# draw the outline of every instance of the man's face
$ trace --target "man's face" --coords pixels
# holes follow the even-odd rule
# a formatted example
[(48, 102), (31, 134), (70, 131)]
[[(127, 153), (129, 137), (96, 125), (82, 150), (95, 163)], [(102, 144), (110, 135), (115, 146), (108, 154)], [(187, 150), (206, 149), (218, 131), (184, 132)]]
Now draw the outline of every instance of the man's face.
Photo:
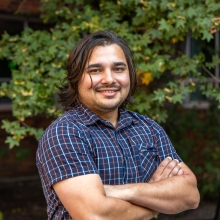
[(101, 113), (116, 111), (118, 108), (127, 97), (130, 89), (130, 82), (129, 71), (126, 59), (123, 50), (116, 44), (105, 46), (99, 46), (95, 47), (85, 67), (85, 69), (81, 79), (79, 83), (79, 95), (81, 103), (82, 103), (92, 111), (98, 115), (103, 114)]

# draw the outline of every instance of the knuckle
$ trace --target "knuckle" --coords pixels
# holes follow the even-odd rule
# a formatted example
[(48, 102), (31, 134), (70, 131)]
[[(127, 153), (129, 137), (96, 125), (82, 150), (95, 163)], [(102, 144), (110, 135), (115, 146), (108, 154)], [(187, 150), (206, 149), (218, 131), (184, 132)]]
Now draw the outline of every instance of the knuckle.
[(177, 164), (174, 168), (174, 169), (179, 170), (181, 167)]
[(167, 161), (165, 158), (165, 160), (161, 162), (159, 166), (162, 167), (166, 167), (169, 163), (170, 162), (167, 158)]
[(167, 165), (162, 163), (158, 166), (161, 168), (165, 168), (166, 166)]
[(178, 165), (178, 162), (175, 160), (173, 160), (168, 164), (173, 167), (173, 168)]
[(174, 166), (172, 163), (170, 163), (167, 165), (167, 169), (172, 170), (173, 170)]
[(153, 175), (152, 179), (153, 181), (157, 181), (159, 179), (159, 175)]
[(167, 165), (170, 161), (170, 159), (169, 158), (165, 158), (160, 164), (159, 166), (164, 167), (168, 166)]
[(172, 170), (171, 174), (172, 172), (172, 175), (177, 175), (177, 174), (179, 170), (179, 169), (180, 168), (176, 167)]

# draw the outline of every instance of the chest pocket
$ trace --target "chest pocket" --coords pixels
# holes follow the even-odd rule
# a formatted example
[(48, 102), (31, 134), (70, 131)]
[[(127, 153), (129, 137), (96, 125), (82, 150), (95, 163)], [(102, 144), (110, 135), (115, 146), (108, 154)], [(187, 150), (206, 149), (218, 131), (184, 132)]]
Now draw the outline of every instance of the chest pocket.
[(143, 182), (148, 182), (157, 168), (158, 164), (158, 157), (156, 149), (153, 143), (147, 145), (146, 143), (142, 143), (139, 145), (134, 146), (135, 150), (135, 155), (138, 166), (139, 175), (140, 175)]

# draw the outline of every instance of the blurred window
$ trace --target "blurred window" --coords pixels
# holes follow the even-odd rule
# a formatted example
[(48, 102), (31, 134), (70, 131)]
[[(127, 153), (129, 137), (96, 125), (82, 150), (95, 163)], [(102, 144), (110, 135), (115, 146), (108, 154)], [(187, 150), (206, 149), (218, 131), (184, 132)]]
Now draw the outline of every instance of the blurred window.
[[(191, 57), (196, 54), (203, 53), (205, 56), (205, 62), (211, 62), (212, 60), (212, 56), (215, 55), (220, 56), (220, 36), (219, 32), (216, 32), (213, 39), (209, 42), (199, 39), (194, 40), (196, 39), (191, 38), (190, 34), (187, 35), (186, 46), (186, 54), (187, 54)], [(211, 97), (209, 98), (208, 98), (204, 95), (202, 93), (199, 89), (199, 83), (197, 79), (192, 78), (188, 78), (183, 84), (182, 86), (189, 84), (191, 79), (196, 85), (196, 90), (185, 97), (183, 106), (186, 108), (192, 108), (205, 109), (209, 107), (209, 105)], [(210, 69), (204, 68), (199, 69), (202, 75), (206, 77), (207, 78), (207, 82), (211, 82), (215, 88), (219, 88), (219, 84), (220, 85), (218, 81), (214, 79), (216, 77), (218, 80), (220, 75), (220, 70), (219, 65), (214, 68)]]

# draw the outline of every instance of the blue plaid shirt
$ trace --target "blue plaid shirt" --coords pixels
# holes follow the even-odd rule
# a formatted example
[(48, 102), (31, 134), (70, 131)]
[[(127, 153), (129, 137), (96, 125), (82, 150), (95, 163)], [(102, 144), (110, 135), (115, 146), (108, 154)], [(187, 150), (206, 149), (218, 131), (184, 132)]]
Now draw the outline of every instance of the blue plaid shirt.
[(99, 174), (104, 184), (112, 184), (110, 185), (144, 182), (148, 182), (162, 160), (169, 156), (181, 160), (177, 154), (164, 130), (153, 120), (145, 116), (132, 112), (123, 109), (119, 109), (119, 120), (116, 128), (110, 123), (102, 119), (81, 104), (80, 104), (73, 109), (67, 112), (48, 127), (39, 142), (39, 146), (37, 152), (37, 165), (42, 183), (44, 193), (47, 203), (47, 207), (48, 219), (65, 220), (72, 219), (62, 204), (52, 187), (53, 184), (64, 179), (87, 174)]

